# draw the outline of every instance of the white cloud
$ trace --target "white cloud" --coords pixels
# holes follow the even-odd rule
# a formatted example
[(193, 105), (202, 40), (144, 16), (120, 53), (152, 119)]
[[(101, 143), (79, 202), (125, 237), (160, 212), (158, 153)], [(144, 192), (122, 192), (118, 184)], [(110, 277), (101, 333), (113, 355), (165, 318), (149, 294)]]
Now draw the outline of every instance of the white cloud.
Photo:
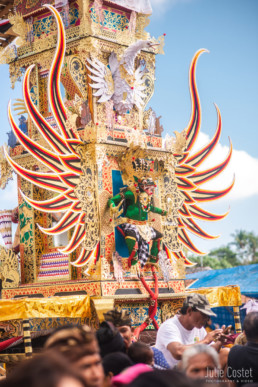
[(178, 4), (190, 2), (194, 0), (150, 0), (153, 10), (153, 14), (159, 15), (164, 13), (168, 8), (171, 8)]
[(151, 5), (154, 6), (161, 6), (167, 3), (169, 3), (169, 0), (151, 0)]
[[(235, 185), (229, 194), (225, 196), (225, 200), (234, 200), (246, 198), (256, 195), (258, 195), (258, 159), (251, 156), (245, 151), (241, 150), (233, 150), (231, 160), (225, 170), (221, 174), (221, 175), (202, 185), (202, 188), (219, 190), (227, 187), (232, 181), (234, 174), (235, 176)], [(224, 160), (229, 152), (229, 146), (224, 146), (218, 143), (212, 153), (203, 163), (198, 169), (204, 170), (210, 167), (215, 166)], [(196, 143), (191, 152), (192, 154), (199, 149), (206, 145), (210, 140), (209, 136), (203, 133), (200, 133)]]
[(13, 180), (10, 180), (4, 190), (0, 192), (1, 202), (1, 210), (6, 209), (11, 209), (15, 208), (18, 204), (18, 200), (17, 183), (17, 176), (14, 172), (13, 175)]

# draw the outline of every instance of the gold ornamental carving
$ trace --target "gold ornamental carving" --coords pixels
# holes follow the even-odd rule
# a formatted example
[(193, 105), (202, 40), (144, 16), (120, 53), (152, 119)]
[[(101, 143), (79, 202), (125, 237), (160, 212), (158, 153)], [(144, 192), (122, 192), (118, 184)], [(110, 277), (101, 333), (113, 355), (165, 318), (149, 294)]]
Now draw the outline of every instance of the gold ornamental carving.
[(4, 155), (3, 149), (1, 146), (0, 153), (0, 187), (1, 189), (5, 189), (6, 185), (7, 185), (8, 181), (13, 179), (13, 171), (6, 159)]
[(21, 39), (20, 43), (23, 44), (26, 40), (28, 32), (29, 32), (28, 29), (29, 28), (26, 22), (25, 22), (21, 13), (16, 13), (13, 15), (14, 14), (10, 14), (8, 15), (9, 21), (12, 25), (11, 31), (12, 29), (12, 31), (15, 35), (20, 37)]
[(18, 286), (19, 284), (18, 258), (17, 258), (16, 254), (11, 250), (13, 249), (6, 249), (2, 246), (0, 246), (0, 276), (2, 280), (2, 287), (5, 288), (13, 288)]

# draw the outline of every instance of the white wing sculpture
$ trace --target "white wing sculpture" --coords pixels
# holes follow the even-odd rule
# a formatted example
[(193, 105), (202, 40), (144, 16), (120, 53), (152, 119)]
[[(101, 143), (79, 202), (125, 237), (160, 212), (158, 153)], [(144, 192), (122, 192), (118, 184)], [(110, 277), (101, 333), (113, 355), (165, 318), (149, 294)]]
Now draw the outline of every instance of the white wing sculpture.
[(143, 77), (144, 73), (139, 66), (135, 71), (135, 60), (139, 51), (152, 45), (151, 42), (143, 40), (139, 40), (126, 49), (122, 58), (119, 62), (115, 53), (113, 51), (109, 58), (109, 66), (105, 65), (97, 59), (87, 59), (87, 68), (92, 74), (88, 76), (95, 82), (90, 84), (91, 87), (96, 90), (93, 95), (99, 97), (98, 102), (102, 103), (112, 99), (114, 103), (114, 108), (120, 115), (130, 111), (135, 104), (139, 110), (143, 105), (144, 91), (145, 87)]
[(87, 64), (87, 67), (90, 71), (92, 75), (88, 75), (95, 83), (89, 85), (93, 88), (98, 90), (94, 93), (94, 96), (100, 96), (99, 100), (98, 101), (99, 103), (108, 101), (112, 96), (114, 92), (114, 83), (111, 72), (108, 67), (103, 64), (102, 62), (97, 59), (92, 59), (94, 60), (87, 59), (88, 63), (92, 66), (90, 68)]

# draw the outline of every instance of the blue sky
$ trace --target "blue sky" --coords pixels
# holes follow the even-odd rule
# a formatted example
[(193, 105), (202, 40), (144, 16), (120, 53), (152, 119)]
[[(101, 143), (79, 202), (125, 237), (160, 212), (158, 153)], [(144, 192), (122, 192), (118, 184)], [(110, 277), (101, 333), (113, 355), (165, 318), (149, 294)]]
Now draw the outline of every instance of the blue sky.
[(204, 241), (198, 238), (192, 238), (203, 252), (227, 244), (231, 239), (231, 235), (237, 228), (258, 233), (257, 221), (258, 215), (258, 54), (258, 1), (251, 0), (152, 0), (153, 14), (148, 30), (152, 35), (158, 36), (166, 32), (165, 56), (157, 56), (156, 87), (154, 96), (150, 103), (158, 115), (162, 115), (162, 123), (166, 133), (172, 134), (174, 130), (181, 131), (187, 126), (191, 112), (188, 79), (189, 66), (194, 53), (201, 48), (207, 48), (210, 53), (201, 55), (197, 67), (197, 82), (202, 110), (202, 122), (199, 146), (204, 145), (216, 130), (217, 118), (214, 103), (218, 104), (222, 117), (222, 133), (220, 143), (205, 165), (215, 165), (227, 155), (230, 136), (234, 150), (231, 163), (221, 177), (212, 181), (207, 187), (219, 189), (227, 186), (232, 180), (233, 173), (236, 177), (236, 183), (231, 193), (219, 201), (208, 204), (204, 208), (223, 214), (230, 206), (230, 213), (224, 221), (210, 223), (204, 222), (198, 223), (213, 235), (221, 234), (221, 237), (212, 241)]
[[(220, 143), (206, 165), (214, 165), (226, 156), (228, 149), (228, 136), (232, 141), (234, 150), (231, 164), (222, 176), (208, 185), (207, 187), (223, 188), (231, 182), (235, 172), (236, 183), (232, 193), (216, 203), (210, 203), (204, 207), (209, 210), (223, 214), (230, 206), (231, 212), (225, 220), (214, 223), (200, 223), (201, 226), (213, 235), (221, 234), (221, 238), (210, 241), (206, 241), (192, 237), (197, 246), (204, 251), (226, 244), (231, 240), (230, 236), (237, 228), (258, 233), (257, 225), (258, 211), (258, 65), (258, 0), (151, 0), (153, 11), (150, 24), (147, 28), (151, 35), (157, 37), (166, 32), (165, 56), (157, 56), (156, 89), (150, 104), (157, 114), (162, 116), (162, 123), (166, 133), (172, 134), (174, 130), (180, 131), (185, 128), (189, 120), (191, 109), (188, 85), (188, 70), (193, 55), (199, 48), (207, 48), (211, 53), (201, 55), (197, 67), (197, 82), (202, 108), (202, 125), (197, 147), (205, 144), (216, 130), (217, 118), (214, 103), (218, 104), (222, 117), (222, 134)], [(14, 99), (21, 96), (21, 83), (17, 83), (14, 92), (10, 87), (8, 67), (1, 64), (0, 73), (0, 83), (2, 91), (0, 97), (1, 144), (7, 141), (6, 132), (10, 130), (7, 118), (7, 103), (10, 98)], [(1, 202), (1, 209), (14, 207), (17, 201), (16, 197), (15, 184), (9, 184), (6, 190), (0, 192)]]

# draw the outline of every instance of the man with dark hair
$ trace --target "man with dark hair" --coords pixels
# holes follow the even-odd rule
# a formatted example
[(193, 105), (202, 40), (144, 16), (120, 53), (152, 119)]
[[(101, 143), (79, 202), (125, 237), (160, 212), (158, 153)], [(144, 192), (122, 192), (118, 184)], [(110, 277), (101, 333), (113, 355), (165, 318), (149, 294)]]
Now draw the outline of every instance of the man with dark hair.
[(243, 328), (245, 332), (247, 339), (250, 342), (257, 342), (258, 340), (258, 312), (250, 312), (246, 317), (244, 321)]
[(53, 333), (48, 339), (45, 344), (45, 349), (54, 351), (62, 355), (68, 361), (72, 368), (81, 374), (88, 387), (102, 387), (104, 380), (104, 371), (102, 365), (98, 343), (95, 334), (90, 327), (85, 325), (78, 327), (74, 326), (60, 329)]
[(108, 321), (103, 321), (100, 325), (100, 326), (96, 333), (97, 338), (100, 349), (100, 353), (102, 358), (108, 354), (116, 352), (126, 352), (126, 348), (123, 339), (120, 334), (117, 328), (116, 328), (112, 322)]
[[(119, 311), (115, 308), (116, 309), (111, 310), (106, 313), (104, 313), (104, 317), (106, 321), (111, 322), (118, 330), (123, 338), (124, 342), (127, 352), (131, 345), (132, 345), (133, 341), (137, 341), (133, 334), (133, 330), (129, 313), (125, 310)], [(165, 369), (170, 368), (162, 352), (155, 348), (156, 347), (151, 347), (154, 357), (154, 368)]]
[(116, 308), (112, 310), (111, 310), (104, 314), (105, 321), (110, 322), (117, 328), (122, 337), (123, 338), (126, 349), (128, 349), (132, 343), (133, 335), (131, 320), (130, 316), (128, 312), (123, 310), (119, 312)]
[(243, 328), (245, 334), (247, 339), (246, 345), (236, 345), (231, 348), (229, 354), (228, 358), (228, 362), (227, 375), (228, 379), (233, 380), (239, 386), (249, 383), (258, 383), (258, 312), (252, 312), (247, 314), (244, 321)]
[(214, 340), (218, 340), (212, 345), (219, 351), (222, 345), (223, 335), (223, 329), (215, 329), (214, 331), (207, 333), (204, 327), (210, 316), (217, 316), (211, 309), (208, 301), (205, 295), (194, 293), (187, 296), (180, 311), (180, 314), (173, 317), (165, 321), (160, 327), (157, 334), (156, 347), (163, 352), (167, 361), (171, 367), (174, 367), (182, 357), (183, 352), (190, 346), (197, 344), (211, 344)]

